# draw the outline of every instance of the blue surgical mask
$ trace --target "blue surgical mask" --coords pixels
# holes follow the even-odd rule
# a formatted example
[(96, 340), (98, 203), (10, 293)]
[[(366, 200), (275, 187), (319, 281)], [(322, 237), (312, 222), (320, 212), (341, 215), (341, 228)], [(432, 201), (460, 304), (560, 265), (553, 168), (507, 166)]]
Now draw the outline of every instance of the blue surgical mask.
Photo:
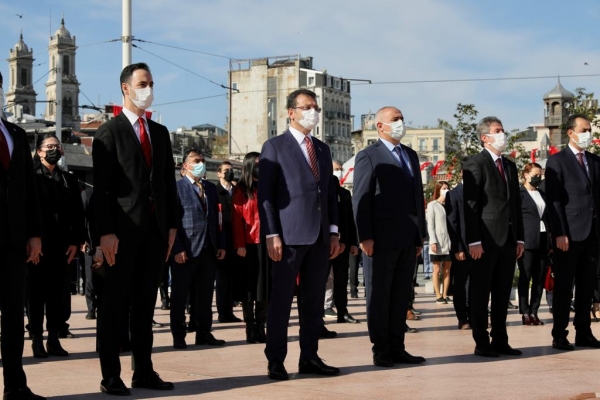
[(190, 171), (194, 177), (199, 178), (204, 176), (206, 172), (206, 165), (203, 163), (199, 163), (195, 164), (192, 164), (191, 167)]

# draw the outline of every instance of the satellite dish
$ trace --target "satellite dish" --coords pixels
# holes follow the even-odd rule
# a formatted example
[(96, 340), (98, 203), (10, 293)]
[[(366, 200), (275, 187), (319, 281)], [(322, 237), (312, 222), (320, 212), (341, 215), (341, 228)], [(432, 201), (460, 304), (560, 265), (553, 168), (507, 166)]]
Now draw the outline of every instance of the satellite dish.
[(564, 108), (567, 109), (571, 108), (572, 106), (573, 105), (569, 102), (564, 102), (563, 105)]

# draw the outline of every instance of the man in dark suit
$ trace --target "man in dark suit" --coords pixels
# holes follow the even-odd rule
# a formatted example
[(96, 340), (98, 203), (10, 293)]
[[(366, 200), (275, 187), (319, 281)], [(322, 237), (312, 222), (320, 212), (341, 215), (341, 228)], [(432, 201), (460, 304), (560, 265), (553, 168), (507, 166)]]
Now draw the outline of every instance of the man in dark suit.
[(177, 200), (171, 144), (167, 128), (147, 118), (145, 112), (152, 102), (153, 79), (148, 66), (142, 62), (125, 67), (121, 73), (120, 82), (125, 101), (122, 113), (99, 128), (93, 143), (93, 162), (96, 227), (105, 261), (106, 272), (102, 300), (99, 308), (98, 323), (99, 353), (103, 379), (101, 385), (101, 391), (115, 395), (128, 395), (129, 390), (120, 379), (119, 340), (122, 315), (126, 310), (126, 298), (131, 297), (130, 329), (132, 354), (135, 365), (131, 386), (161, 390), (173, 389), (173, 383), (163, 381), (153, 369), (151, 357), (153, 339), (152, 322), (159, 281), (175, 237), (177, 224)]
[[(524, 235), (521, 211), (521, 201), (517, 168), (514, 162), (502, 157), (502, 152), (506, 147), (506, 138), (501, 121), (495, 117), (485, 117), (477, 124), (477, 131), (485, 149), (464, 162), (463, 169), (464, 193), (464, 218), (466, 230), (466, 240), (472, 260), (471, 267), (469, 304), (471, 311), (470, 325), (476, 345), (474, 353), (479, 356), (488, 357), (497, 357), (501, 354), (510, 355), (522, 355), (521, 351), (514, 349), (509, 345), (506, 327), (507, 305), (509, 301), (516, 261), (524, 252)], [(491, 293), (491, 332), (488, 336), (488, 302)]]
[(268, 330), (265, 353), (268, 360), (268, 374), (271, 379), (284, 380), (289, 378), (283, 363), (287, 354), (287, 335), (290, 312), (297, 278), (299, 276), (298, 294), (300, 315), (300, 349), (299, 372), (332, 375), (339, 374), (339, 369), (324, 364), (317, 354), (319, 336), (322, 330), (323, 301), (330, 258), (334, 258), (339, 250), (336, 191), (332, 177), (332, 163), (329, 146), (309, 134), (319, 121), (320, 109), (316, 101), (316, 93), (306, 89), (299, 89), (288, 95), (287, 106), (290, 123), (288, 131), (265, 142), (262, 149), (259, 163), (260, 179), (258, 190), (261, 236), (266, 236), (268, 255), (273, 260), (272, 275), (272, 289), (267, 315)]
[(364, 256), (372, 259), (372, 263), (363, 262), (363, 266), (368, 266), (365, 281), (367, 297), (367, 322), (372, 348), (374, 365), (391, 368), (395, 363), (420, 363), (426, 360), (422, 357), (412, 356), (405, 349), (404, 343), (407, 311), (413, 288), (413, 277), (417, 256), (421, 252), (425, 233), (425, 221), (424, 202), (419, 164), (416, 152), (400, 143), (406, 132), (402, 111), (394, 107), (385, 107), (376, 112), (375, 121), (380, 140), (358, 153), (355, 162), (354, 179), (353, 208), (360, 246)]
[(567, 340), (572, 281), (575, 279), (575, 310), (574, 325), (576, 330), (575, 341), (576, 346), (600, 348), (600, 342), (593, 336), (590, 326), (590, 308), (600, 246), (598, 241), (600, 236), (597, 214), (600, 209), (600, 157), (584, 150), (591, 144), (591, 125), (589, 120), (584, 114), (574, 114), (569, 117), (566, 123), (566, 132), (569, 139), (568, 145), (560, 152), (549, 158), (546, 167), (546, 193), (552, 236), (554, 237), (553, 270), (555, 277), (553, 304), (553, 347), (562, 350), (574, 350), (573, 345)]
[[(38, 263), (41, 255), (41, 239), (42, 231), (39, 199), (36, 187), (31, 152), (25, 130), (0, 118), (0, 303), (2, 340), (0, 344), (1, 348), (4, 383), (4, 399), (42, 399), (43, 397), (33, 394), (27, 386), (27, 381), (22, 362), (24, 343), (24, 328), (23, 309), (26, 262)], [(0, 90), (2, 87), (2, 77), (0, 73)]]
[(177, 232), (173, 248), (174, 260), (172, 264), (172, 285), (170, 318), (173, 338), (173, 346), (180, 349), (186, 347), (185, 303), (191, 286), (195, 291), (196, 345), (223, 345), (225, 341), (215, 339), (211, 333), (212, 321), (212, 303), (217, 267), (217, 260), (222, 260), (225, 255), (224, 233), (219, 230), (219, 204), (215, 185), (204, 179), (206, 166), (203, 154), (195, 148), (185, 152), (182, 168), (187, 174), (176, 183), (179, 198), (181, 222)]
[(471, 269), (469, 257), (464, 215), (464, 189), (462, 181), (458, 185), (446, 194), (445, 206), (447, 217), (448, 230), (451, 240), (451, 246), (453, 278), (453, 303), (458, 322), (458, 329), (470, 329), (467, 289), (467, 283), (469, 279)]
[(234, 178), (234, 172), (232, 164), (228, 161), (224, 161), (217, 167), (217, 177), (220, 179), (216, 186), (220, 206), (221, 220), (221, 227), (225, 236), (226, 252), (225, 257), (218, 262), (216, 281), (216, 303), (219, 323), (229, 323), (242, 322), (239, 318), (234, 315), (233, 310), (233, 291), (236, 280), (237, 267), (241, 264), (233, 246), (232, 223), (232, 215), (231, 198), (234, 186), (232, 182)]

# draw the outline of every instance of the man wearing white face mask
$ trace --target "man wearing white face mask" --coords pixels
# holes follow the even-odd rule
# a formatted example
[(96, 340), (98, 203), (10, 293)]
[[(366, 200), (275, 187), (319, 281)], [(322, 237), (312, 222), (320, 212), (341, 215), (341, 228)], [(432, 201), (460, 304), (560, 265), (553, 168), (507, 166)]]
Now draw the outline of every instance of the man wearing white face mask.
[[(477, 124), (477, 132), (484, 147), (482, 152), (466, 160), (463, 165), (464, 197), (464, 213), (467, 245), (469, 253), (472, 258), (472, 265), (469, 288), (470, 292), (469, 301), (472, 332), (476, 345), (474, 354), (483, 357), (497, 357), (501, 354), (508, 355), (522, 355), (521, 351), (513, 348), (509, 345), (506, 327), (507, 305), (509, 301), (516, 260), (523, 255), (524, 247), (524, 231), (521, 210), (521, 199), (518, 175), (515, 163), (503, 157), (502, 152), (506, 147), (506, 138), (501, 121), (495, 117), (485, 117)], [(492, 299), (491, 308), (491, 332), (488, 336), (488, 311), (487, 307), (490, 294)]]
[(175, 187), (174, 166), (169, 132), (166, 127), (146, 118), (146, 109), (151, 106), (154, 81), (148, 66), (142, 62), (124, 67), (120, 77), (120, 87), (124, 97), (123, 112), (100, 127), (93, 141), (93, 160), (95, 208), (97, 231), (104, 260), (105, 281), (102, 299), (98, 312), (98, 342), (102, 374), (101, 391), (113, 395), (128, 395), (130, 391), (120, 378), (121, 368), (119, 357), (120, 333), (124, 314), (130, 312), (130, 331), (132, 355), (135, 362), (132, 387), (160, 390), (173, 389), (173, 384), (162, 380), (154, 370), (151, 358), (152, 346), (152, 321), (157, 294), (158, 282), (174, 241), (178, 222), (177, 192)]
[(592, 295), (594, 288), (592, 282), (597, 282), (599, 251), (600, 226), (597, 221), (597, 214), (600, 209), (600, 157), (585, 150), (591, 143), (591, 123), (585, 114), (574, 114), (569, 117), (565, 125), (566, 131), (569, 141), (563, 150), (549, 158), (546, 167), (546, 187), (548, 210), (553, 238), (553, 270), (555, 274), (555, 282), (553, 302), (553, 314), (554, 324), (552, 332), (553, 339), (552, 347), (561, 350), (573, 350), (574, 348), (567, 338), (568, 333), (570, 296), (573, 279), (575, 279), (576, 290), (574, 326), (576, 331), (575, 346), (600, 348), (600, 342), (593, 335), (590, 326), (590, 310)]

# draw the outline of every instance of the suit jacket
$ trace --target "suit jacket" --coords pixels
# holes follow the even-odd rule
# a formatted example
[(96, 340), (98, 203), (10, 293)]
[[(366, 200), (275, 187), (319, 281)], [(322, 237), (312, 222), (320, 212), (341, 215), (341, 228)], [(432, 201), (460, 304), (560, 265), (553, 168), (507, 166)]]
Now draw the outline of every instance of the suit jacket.
[[(223, 187), (220, 182), (216, 184), (216, 189), (220, 206), (221, 213), (222, 229), (224, 232), (227, 248), (228, 246), (228, 252), (233, 249), (232, 215), (232, 195), (230, 195), (228, 190)], [(235, 185), (231, 188), (234, 189)], [(233, 195), (233, 189), (232, 192)]]
[(447, 193), (445, 204), (447, 219), (448, 232), (451, 240), (451, 253), (454, 254), (458, 252), (468, 252), (468, 245), (466, 237), (464, 210), (464, 201), (463, 184), (459, 183), (456, 187)]
[[(429, 238), (429, 253), (435, 255), (446, 255), (450, 254), (451, 248), (451, 239), (448, 231), (446, 213), (444, 206), (435, 200), (428, 204), (426, 214), (427, 212), (427, 230)], [(437, 252), (433, 252), (431, 245), (436, 243), (438, 247)]]
[(355, 158), (354, 181), (354, 193), (352, 198), (354, 214), (359, 241), (372, 239), (376, 248), (390, 249), (422, 246), (426, 234), (425, 221), (424, 200), (419, 162), (416, 152), (402, 144), (403, 150), (409, 158), (411, 167), (414, 172), (414, 179), (406, 175), (395, 157), (380, 139), (374, 144), (359, 152)]
[(172, 252), (173, 255), (185, 251), (188, 257), (198, 257), (207, 241), (211, 243), (215, 249), (225, 249), (225, 240), (223, 230), (219, 231), (219, 226), (218, 215), (219, 211), (217, 190), (215, 185), (206, 180), (201, 180), (205, 190), (206, 210), (202, 207), (199, 196), (194, 187), (186, 176), (177, 181), (176, 185), (180, 206), (179, 208), (181, 217), (180, 225), (178, 229)]
[(494, 243), (498, 246), (504, 246), (507, 240), (509, 230), (512, 230), (513, 238), (517, 241), (524, 242), (524, 233), (521, 209), (521, 196), (519, 190), (518, 174), (515, 163), (503, 157), (503, 163), (507, 184), (505, 185), (491, 155), (487, 149), (483, 149), (480, 153), (471, 157), (464, 163), (463, 170), (465, 223), (467, 244), (481, 242), (484, 248), (489, 243)]
[[(349, 250), (349, 246), (357, 245), (358, 241), (356, 229), (356, 225), (354, 219), (352, 207), (352, 196), (349, 190), (348, 190), (336, 183), (337, 185), (336, 189), (338, 198), (339, 230), (341, 237), (340, 242), (345, 244), (347, 249)], [(338, 182), (336, 177), (334, 180)]]
[(156, 219), (160, 231), (166, 240), (168, 236), (168, 229), (177, 228), (177, 194), (175, 186), (174, 164), (169, 133), (166, 127), (151, 120), (147, 120), (152, 150), (152, 168), (148, 170), (140, 143), (131, 124), (125, 115), (122, 113), (105, 123), (98, 129), (93, 142), (94, 193), (96, 206), (98, 236), (114, 234), (122, 241), (140, 241), (149, 226), (152, 219)]
[(321, 234), (323, 244), (330, 244), (329, 225), (338, 225), (337, 195), (332, 177), (333, 172), (331, 155), (329, 147), (318, 139), (312, 137), (312, 142), (316, 152), (320, 178), (318, 183), (298, 143), (289, 130), (283, 134), (272, 138), (264, 143), (259, 161), (260, 179), (258, 194), (261, 235), (278, 234), (286, 245), (313, 245)]
[[(589, 178), (578, 163), (577, 158), (568, 146), (558, 153), (549, 157), (546, 167), (546, 190), (548, 211), (553, 237), (568, 236), (571, 241), (583, 241), (589, 236), (592, 226), (593, 216), (597, 214), (600, 209), (600, 157), (586, 151), (586, 157), (589, 169)], [(596, 228), (600, 237), (600, 224), (596, 224)]]
[[(541, 217), (540, 217), (537, 206), (529, 192), (524, 186), (520, 187), (522, 202), (522, 212), (524, 229), (525, 249), (536, 250), (540, 248), (540, 231), (541, 221), (543, 221), (545, 226), (546, 232), (548, 236), (547, 244), (550, 244), (550, 225), (548, 215), (548, 203), (546, 207)], [(546, 195), (542, 190), (538, 188), (538, 192), (546, 203)]]
[(22, 128), (3, 119), (2, 121), (13, 141), (14, 147), (8, 172), (0, 166), (0, 246), (9, 245), (23, 251), (29, 238), (42, 236), (42, 226), (39, 197), (36, 185), (30, 146), (25, 132)]

